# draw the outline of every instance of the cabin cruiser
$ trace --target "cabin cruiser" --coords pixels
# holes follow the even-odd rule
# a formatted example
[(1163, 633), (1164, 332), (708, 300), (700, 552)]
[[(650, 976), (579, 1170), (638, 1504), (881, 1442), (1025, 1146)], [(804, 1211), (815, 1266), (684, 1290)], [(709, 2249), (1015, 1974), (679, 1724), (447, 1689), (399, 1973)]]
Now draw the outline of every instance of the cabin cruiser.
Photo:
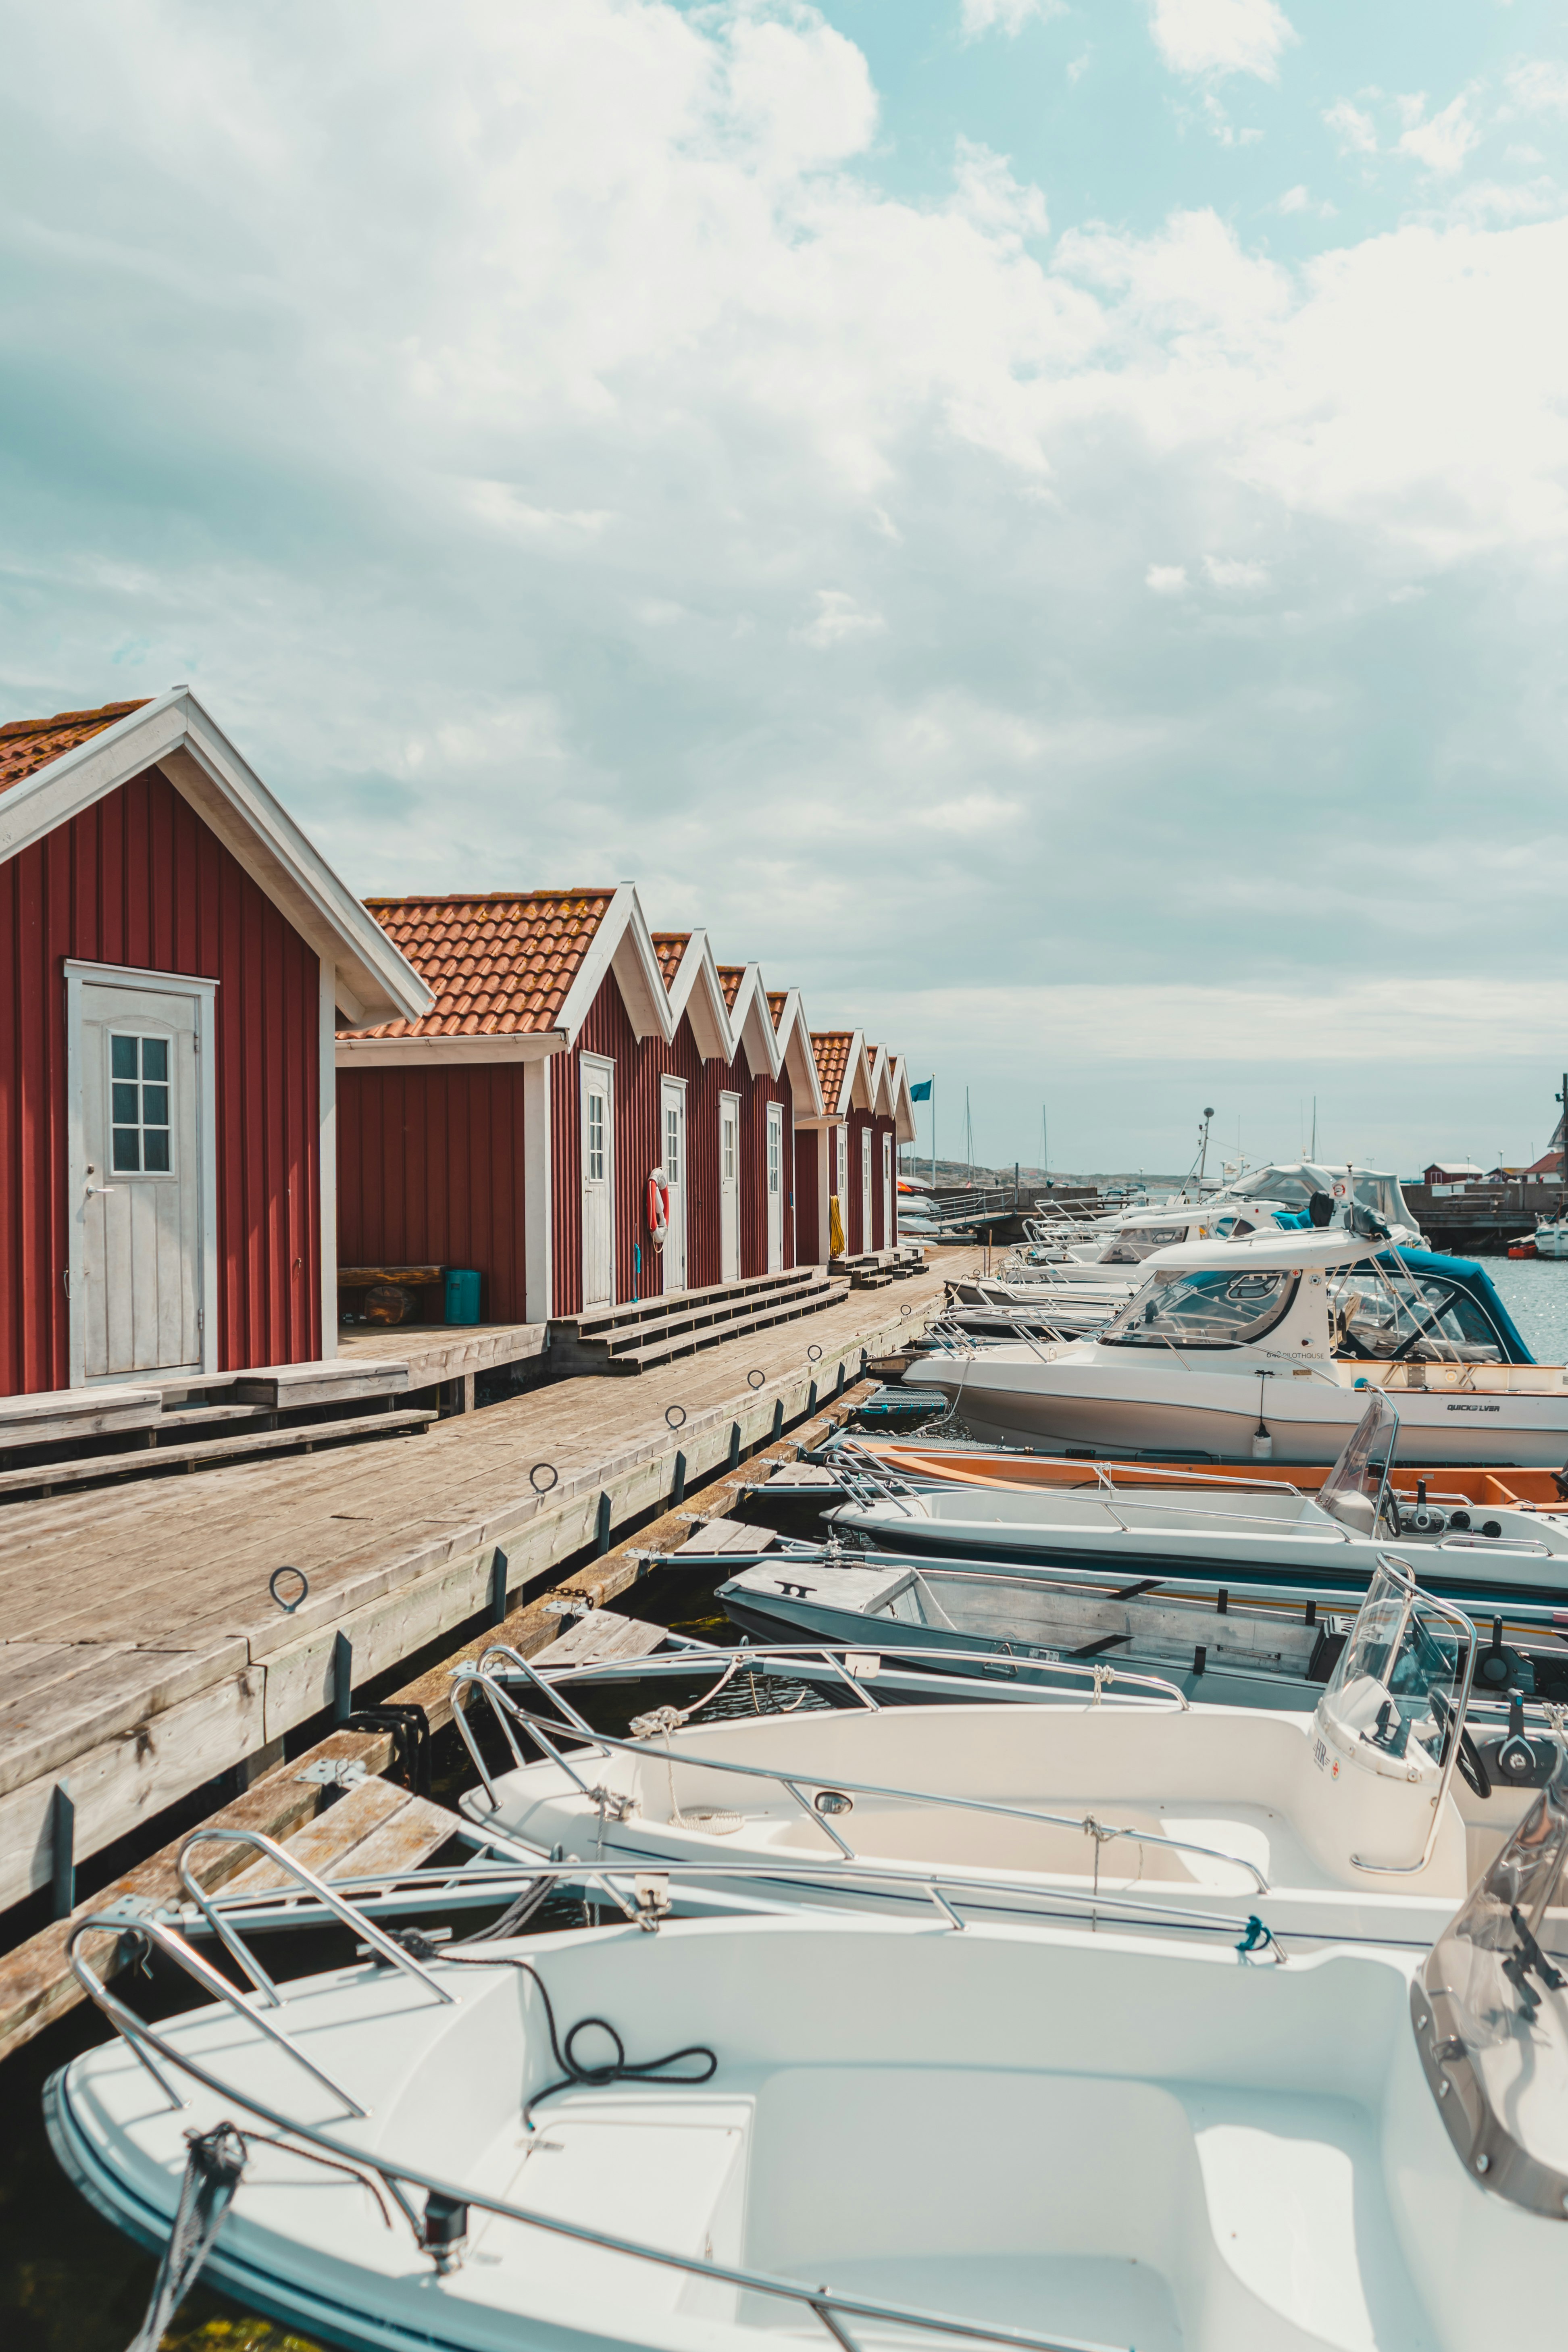
[(868, 1464), (851, 1482), (854, 1492), (825, 1515), (832, 1528), (887, 1550), (1005, 1560), (1011, 1565), (1110, 1565), (1127, 1575), (1249, 1572), (1299, 1578), (1320, 1574), (1354, 1583), (1370, 1574), (1382, 1548), (1392, 1539), (1407, 1546), (1431, 1580), (1568, 1599), (1568, 1504), (1472, 1506), (1424, 1477), (1403, 1507), (1393, 1479), (1400, 1421), (1389, 1398), (1372, 1391), (1360, 1423), (1325, 1481), (1310, 1495), (1284, 1481), (1217, 1480), (1200, 1471), (1120, 1476), (1112, 1465), (1082, 1465), (1076, 1486), (1014, 1489), (950, 1481), (914, 1486)]
[(960, 1339), (910, 1366), (905, 1384), (936, 1388), (972, 1435), (1038, 1448), (1234, 1461), (1331, 1462), (1341, 1452), (1374, 1388), (1398, 1398), (1408, 1456), (1415, 1462), (1553, 1466), (1568, 1460), (1568, 1391), (1563, 1369), (1510, 1360), (1507, 1339), (1460, 1281), (1391, 1271), (1410, 1258), (1381, 1234), (1371, 1243), (1345, 1231), (1259, 1232), (1184, 1244), (1144, 1261), (1144, 1283), (1110, 1325), (1093, 1338), (1060, 1343), (1026, 1340), (992, 1345)]
[[(690, 1706), (633, 1717), (629, 1739), (594, 1731), (556, 1676), (546, 1685), (499, 1649), (458, 1675), (454, 1706), (480, 1783), (461, 1802), (476, 1828), (500, 1827), (512, 1850), (647, 1865), (719, 1856), (732, 1867), (749, 1859), (768, 1891), (770, 1864), (802, 1857), (837, 1866), (949, 1864), (994, 1878), (985, 1910), (1035, 1906), (1056, 1892), (1170, 1895), (1222, 1909), (1241, 1896), (1273, 1932), (1289, 1939), (1386, 1937), (1428, 1947), (1558, 1763), (1556, 1734), (1539, 1731), (1518, 1782), (1489, 1769), (1466, 1723), (1479, 1640), (1465, 1615), (1422, 1592), (1403, 1563), (1384, 1556), (1312, 1714), (1185, 1703), (1154, 1677), (1120, 1677), (1116, 1687), (1139, 1704), (1013, 1706), (960, 1702), (942, 1707), (879, 1707), (875, 1675), (850, 1680), (858, 1706), (695, 1723), (690, 1718), (755, 1662), (733, 1654), (711, 1692)], [(468, 1716), (482, 1696), (511, 1751), (512, 1769), (491, 1770)], [(925, 1900), (916, 1889), (848, 1886), (836, 1899), (909, 1906)]]
[[(395, 1941), (359, 1916), (364, 1958), (279, 1983), (231, 1927), (237, 1983), (212, 1969), (178, 1929), (149, 1922), (141, 1931), (206, 1995), (185, 2013), (149, 2019), (92, 1974), (92, 1936), (126, 1930), (119, 1912), (91, 1913), (72, 1930), (72, 1963), (117, 2033), (50, 2077), (45, 2111), (58, 2159), (99, 2212), (165, 2257), (142, 2341), (153, 2341), (202, 2258), (214, 2284), (291, 2329), (369, 2352), (489, 2352), (547, 2342), (557, 2352), (742, 2352), (763, 2344), (966, 2341), (1029, 2352), (1113, 2347), (1212, 2352), (1491, 2352), (1500, 2340), (1547, 2346), (1561, 2336), (1568, 2205), (1567, 1787), (1556, 1777), (1425, 1955), (1384, 1942), (1291, 1952), (1252, 1916), (1227, 1939), (1124, 1933), (1104, 1909), (1085, 1926), (963, 1911), (960, 1874), (929, 1868), (923, 1916), (775, 1906), (700, 1919), (668, 1916), (679, 1870), (607, 1880), (615, 1924), (443, 1947), (407, 1930)], [(1324, 1739), (1321, 1808), (1349, 1791)]]

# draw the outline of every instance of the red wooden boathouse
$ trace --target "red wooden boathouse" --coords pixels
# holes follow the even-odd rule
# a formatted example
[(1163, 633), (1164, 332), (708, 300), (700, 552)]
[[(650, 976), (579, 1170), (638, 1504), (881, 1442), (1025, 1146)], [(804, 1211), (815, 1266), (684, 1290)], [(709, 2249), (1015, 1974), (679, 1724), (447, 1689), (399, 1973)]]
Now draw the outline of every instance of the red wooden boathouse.
[(6, 984), (0, 1030), (0, 1393), (16, 1396), (117, 1381), (190, 1378), (315, 1360), (335, 1351), (334, 1007), (362, 1020), (419, 1014), (430, 1000), (422, 982), (188, 690), (0, 726), (0, 964)]
[[(600, 1306), (795, 1265), (794, 1132), (796, 1115), (819, 1116), (822, 1105), (805, 1026), (793, 992), (773, 1010), (756, 967), (718, 967), (705, 933), (651, 933), (633, 886), (616, 888), (374, 899), (369, 909), (430, 985), (436, 999), (429, 1014), (340, 1035), (341, 1245), (345, 1262), (441, 1261), (479, 1270), (484, 1319), (542, 1322)], [(657, 1173), (665, 1233), (655, 1247), (648, 1185)]]

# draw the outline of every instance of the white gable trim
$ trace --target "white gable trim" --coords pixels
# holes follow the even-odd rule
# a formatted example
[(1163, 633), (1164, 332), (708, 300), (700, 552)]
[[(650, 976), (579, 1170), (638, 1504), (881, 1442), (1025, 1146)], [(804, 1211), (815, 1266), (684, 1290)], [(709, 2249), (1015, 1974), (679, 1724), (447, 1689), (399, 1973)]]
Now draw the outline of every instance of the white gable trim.
[(182, 687), (135, 711), (0, 794), (0, 863), (19, 854), (148, 768), (158, 767), (320, 956), (341, 972), (370, 1021), (418, 1018), (432, 1008), (434, 997), (382, 929), (330, 866), (186, 688)]
[(822, 1116), (826, 1109), (807, 1023), (798, 989), (788, 990), (775, 1034), (782, 1067), (788, 1068), (795, 1123), (800, 1124)]
[(783, 1065), (760, 965), (749, 964), (745, 968), (729, 1018), (733, 1042), (732, 1057), (743, 1048), (752, 1076), (776, 1078)]
[(728, 1064), (734, 1059), (736, 1042), (707, 932), (695, 929), (689, 938), (679, 967), (668, 992), (672, 1035), (683, 1016), (689, 1018), (699, 1054), (704, 1062), (714, 1058)]
[(625, 883), (616, 888), (557, 1016), (556, 1025), (570, 1045), (574, 1042), (607, 975), (614, 972), (634, 1033), (639, 1040), (657, 1034), (668, 1044), (675, 1033), (658, 959), (635, 887)]

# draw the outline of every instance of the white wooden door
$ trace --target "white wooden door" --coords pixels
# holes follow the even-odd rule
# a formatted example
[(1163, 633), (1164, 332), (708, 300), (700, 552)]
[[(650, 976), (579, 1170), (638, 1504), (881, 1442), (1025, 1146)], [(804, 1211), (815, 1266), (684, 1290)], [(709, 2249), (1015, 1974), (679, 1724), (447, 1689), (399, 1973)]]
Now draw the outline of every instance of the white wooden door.
[(766, 1108), (766, 1160), (767, 1271), (777, 1271), (783, 1268), (784, 1193), (784, 1111), (782, 1104), (771, 1101)]
[(893, 1246), (895, 1239), (893, 1204), (892, 1137), (885, 1132), (882, 1139), (881, 1192), (882, 1195), (882, 1244), (885, 1248)]
[(665, 1077), (660, 1080), (661, 1101), (662, 1165), (668, 1197), (668, 1230), (663, 1251), (664, 1292), (681, 1290), (687, 1286), (685, 1179), (686, 1171), (686, 1082)]
[(869, 1127), (861, 1129), (861, 1161), (860, 1179), (861, 1199), (861, 1251), (870, 1251), (873, 1246), (872, 1194), (872, 1134)]
[(584, 1309), (615, 1302), (615, 1219), (614, 1063), (584, 1055), (580, 1063), (583, 1303)]
[(68, 978), (68, 1015), (73, 1077), (76, 1215), (70, 1242), (74, 1378), (89, 1382), (142, 1372), (202, 1371), (205, 1363), (206, 1245), (215, 1191), (212, 1122), (199, 1057), (212, 992), (89, 980), (78, 967)]
[(739, 1223), (740, 1102), (738, 1095), (726, 1093), (720, 1097), (721, 1279), (728, 1283), (740, 1279)]

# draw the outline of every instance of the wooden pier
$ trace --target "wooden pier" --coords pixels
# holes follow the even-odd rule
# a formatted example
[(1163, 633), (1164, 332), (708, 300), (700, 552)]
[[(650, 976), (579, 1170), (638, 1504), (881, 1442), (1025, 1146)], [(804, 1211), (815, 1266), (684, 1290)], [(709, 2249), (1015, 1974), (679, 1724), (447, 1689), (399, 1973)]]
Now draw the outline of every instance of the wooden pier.
[(311, 1455), (13, 1504), (0, 1530), (0, 1907), (51, 1883), (62, 1819), (71, 1822), (76, 1859), (93, 1854), (227, 1769), (258, 1780), (279, 1761), (283, 1737), (328, 1707), (346, 1714), (353, 1690), (487, 1610), (501, 1614), (529, 1587), (583, 1552), (608, 1552), (615, 1530), (664, 1507), (817, 1407), (932, 1309), (960, 1254), (942, 1253), (937, 1265), (875, 1298), (854, 1294), (806, 1321), (742, 1338), (628, 1381), (575, 1378), (437, 1423), (416, 1444)]
[[(648, 1573), (651, 1562), (697, 1541), (710, 1549), (747, 1486), (829, 1434), (870, 1381), (848, 1383), (832, 1409), (814, 1414), (731, 1472), (709, 1478), (689, 1499), (559, 1582), (542, 1584), (493, 1624), (390, 1695), (389, 1705), (422, 1708), (433, 1733), (451, 1721), (451, 1675), (457, 1664), (501, 1642), (533, 1660), (646, 1654), (662, 1636), (662, 1629), (606, 1608)], [(381, 1777), (392, 1761), (392, 1735), (382, 1729), (334, 1731), (302, 1754), (268, 1768), (249, 1789), (203, 1824), (270, 1835), (326, 1877), (414, 1868), (436, 1854), (461, 1826), (457, 1816)], [(190, 1830), (76, 1906), (71, 1913), (0, 1957), (0, 2060), (85, 1998), (66, 1956), (74, 1927), (91, 1912), (122, 1897), (159, 1904), (179, 1897), (178, 1859)], [(247, 1864), (245, 1848), (215, 1844), (199, 1851), (195, 1872), (203, 1886), (233, 1888)], [(91, 1937), (88, 1956), (102, 1979), (113, 1975), (131, 1957), (122, 1938)], [(368, 1775), (340, 1797), (331, 1774)], [(563, 1602), (583, 1608), (584, 1615), (563, 1617)], [(747, 1530), (754, 1540), (767, 1542), (765, 1531)]]

